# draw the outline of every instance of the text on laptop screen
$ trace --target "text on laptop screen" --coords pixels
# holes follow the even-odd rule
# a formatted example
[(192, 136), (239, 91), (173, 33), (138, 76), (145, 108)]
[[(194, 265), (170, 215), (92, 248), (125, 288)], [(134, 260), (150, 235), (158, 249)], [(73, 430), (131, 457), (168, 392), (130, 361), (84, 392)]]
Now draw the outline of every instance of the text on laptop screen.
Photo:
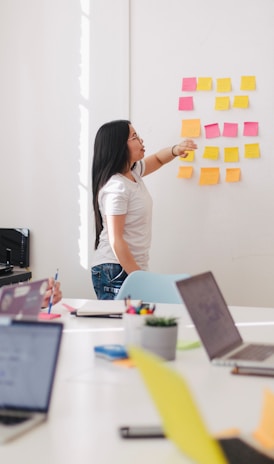
[(56, 366), (61, 327), (60, 324), (49, 324), (33, 322), (22, 322), (14, 321), (8, 324), (0, 323), (0, 408), (6, 407), (13, 408), (23, 408), (31, 411), (34, 410), (47, 411)]
[(178, 282), (176, 284), (181, 295), (197, 330), (210, 358), (211, 359), (219, 356), (229, 348), (235, 347), (241, 343), (242, 339), (236, 327), (229, 311), (226, 303), (211, 272), (207, 272)]

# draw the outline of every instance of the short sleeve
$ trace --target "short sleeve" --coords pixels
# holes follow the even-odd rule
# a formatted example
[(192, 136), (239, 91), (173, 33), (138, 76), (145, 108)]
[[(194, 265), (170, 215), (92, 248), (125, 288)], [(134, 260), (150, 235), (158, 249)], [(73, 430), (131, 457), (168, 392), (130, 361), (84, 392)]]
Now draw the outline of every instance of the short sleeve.
[(99, 204), (102, 215), (121, 215), (127, 213), (128, 196), (123, 180), (113, 176), (107, 183), (100, 191), (99, 196)]

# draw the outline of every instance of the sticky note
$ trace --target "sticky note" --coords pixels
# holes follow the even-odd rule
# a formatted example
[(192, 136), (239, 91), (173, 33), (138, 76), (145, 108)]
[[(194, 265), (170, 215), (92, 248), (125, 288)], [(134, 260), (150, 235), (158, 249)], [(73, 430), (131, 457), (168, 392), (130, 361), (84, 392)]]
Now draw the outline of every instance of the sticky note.
[(264, 393), (263, 404), (263, 408), (259, 425), (257, 429), (253, 433), (253, 437), (264, 447), (269, 449), (274, 447), (274, 395), (271, 391), (267, 389)]
[(229, 183), (237, 182), (241, 181), (240, 180), (241, 171), (240, 168), (227, 168), (226, 170), (226, 174), (225, 181)]
[(249, 99), (248, 95), (244, 95), (242, 96), (236, 96), (234, 97), (233, 106), (235, 108), (247, 108), (249, 105)]
[(177, 372), (171, 368), (159, 358), (154, 355), (139, 348), (134, 347), (130, 349), (130, 355), (140, 372), (142, 378), (159, 413), (166, 436), (187, 456), (189, 461), (198, 463), (209, 464), (227, 464), (227, 460), (224, 455), (217, 441), (211, 436), (195, 401), (192, 393), (183, 377)]
[(244, 157), (247, 158), (258, 158), (260, 157), (260, 153), (259, 144), (257, 143), (253, 144), (245, 144), (244, 147)]
[(181, 97), (179, 98), (179, 102), (178, 109), (180, 110), (184, 110), (188, 111), (189, 110), (193, 110), (194, 105), (193, 104), (193, 97), (191, 96), (187, 96), (185, 97)]
[(221, 134), (225, 137), (237, 137), (238, 133), (238, 124), (236, 123), (231, 123), (225, 122), (223, 128), (223, 134)]
[(219, 168), (201, 168), (200, 173), (199, 185), (211, 185), (218, 184), (219, 180), (220, 173)]
[(188, 137), (192, 138), (199, 137), (200, 135), (201, 126), (200, 125), (200, 119), (184, 119), (182, 121), (181, 136), (184, 137)]
[(219, 147), (217, 146), (207, 146), (204, 148), (203, 157), (204, 158), (205, 158), (213, 160), (217, 160), (219, 156)]
[(206, 138), (213, 138), (218, 137), (220, 136), (220, 132), (218, 123), (212, 123), (214, 124), (209, 124), (204, 126), (205, 128)]
[(258, 134), (258, 122), (244, 122), (244, 126), (243, 135), (246, 136), (257, 136)]
[(228, 110), (230, 107), (230, 98), (227, 96), (223, 96), (225, 97), (216, 97), (215, 100), (215, 110)]
[(191, 166), (180, 166), (179, 169), (177, 176), (178, 178), (182, 178), (187, 179), (191, 178), (193, 174), (193, 167)]
[(186, 77), (182, 79), (182, 90), (185, 91), (196, 91), (197, 83), (196, 77)]
[(187, 156), (185, 157), (179, 157), (180, 162), (181, 161), (188, 162), (192, 162), (194, 161), (195, 151), (193, 150), (191, 150), (187, 152)]
[(212, 89), (212, 78), (210, 77), (198, 77), (197, 86), (197, 90), (202, 91), (208, 91)]
[(230, 92), (232, 88), (231, 83), (231, 79), (229, 78), (217, 78), (217, 92)]
[(243, 90), (255, 90), (256, 88), (256, 80), (255, 76), (241, 76), (241, 80), (240, 89)]
[(238, 162), (239, 160), (239, 148), (237, 147), (225, 147), (224, 150), (224, 161), (227, 162)]

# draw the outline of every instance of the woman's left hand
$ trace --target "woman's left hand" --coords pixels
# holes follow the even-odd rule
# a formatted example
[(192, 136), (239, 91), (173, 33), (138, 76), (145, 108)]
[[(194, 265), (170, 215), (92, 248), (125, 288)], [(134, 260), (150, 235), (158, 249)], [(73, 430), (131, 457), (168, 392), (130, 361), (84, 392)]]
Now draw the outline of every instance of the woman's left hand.
[(190, 139), (187, 139), (185, 140), (179, 144), (174, 146), (172, 150), (172, 154), (175, 156), (180, 156), (184, 158), (188, 155), (188, 152), (193, 150), (197, 149), (197, 145), (194, 141)]

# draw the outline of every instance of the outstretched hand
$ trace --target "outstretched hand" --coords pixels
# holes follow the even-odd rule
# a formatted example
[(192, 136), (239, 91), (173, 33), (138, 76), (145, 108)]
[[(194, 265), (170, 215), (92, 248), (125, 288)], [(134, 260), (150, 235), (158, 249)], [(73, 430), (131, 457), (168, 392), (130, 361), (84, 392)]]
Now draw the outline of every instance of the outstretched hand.
[(190, 139), (187, 139), (185, 140), (179, 144), (174, 146), (172, 152), (174, 156), (180, 156), (184, 158), (188, 155), (188, 152), (193, 150), (197, 149), (197, 145), (194, 141)]

